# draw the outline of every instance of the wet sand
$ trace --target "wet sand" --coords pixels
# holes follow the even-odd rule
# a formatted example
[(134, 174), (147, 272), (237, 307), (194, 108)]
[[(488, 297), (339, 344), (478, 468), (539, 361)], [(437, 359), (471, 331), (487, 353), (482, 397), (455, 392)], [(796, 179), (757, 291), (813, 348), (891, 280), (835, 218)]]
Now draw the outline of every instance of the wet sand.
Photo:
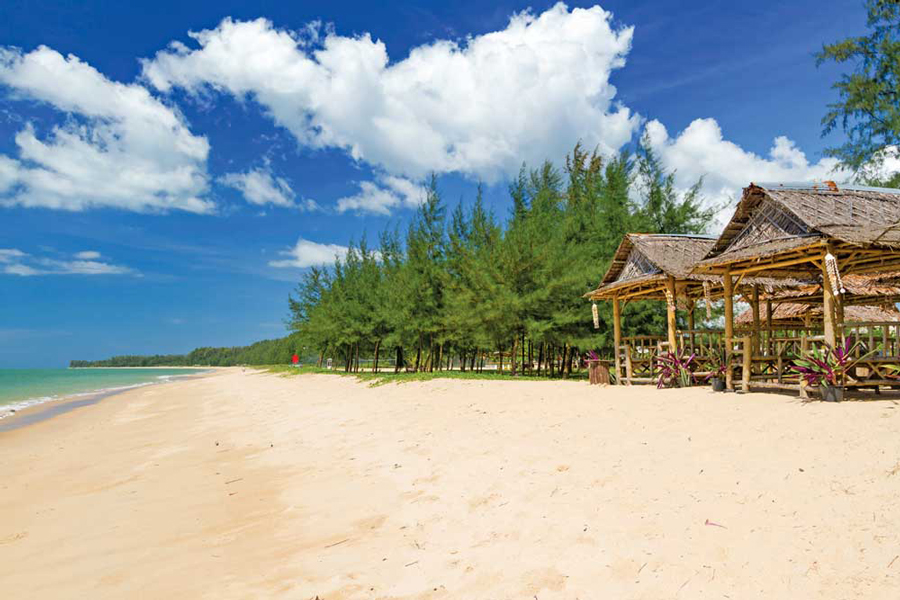
[(0, 435), (0, 588), (10, 598), (408, 598), (900, 598), (900, 407), (893, 401), (802, 404), (793, 396), (714, 394), (705, 389), (601, 388), (578, 382), (476, 381), (443, 380), (371, 387), (350, 378), (322, 375), (290, 377), (230, 369), (197, 378), (131, 390)]

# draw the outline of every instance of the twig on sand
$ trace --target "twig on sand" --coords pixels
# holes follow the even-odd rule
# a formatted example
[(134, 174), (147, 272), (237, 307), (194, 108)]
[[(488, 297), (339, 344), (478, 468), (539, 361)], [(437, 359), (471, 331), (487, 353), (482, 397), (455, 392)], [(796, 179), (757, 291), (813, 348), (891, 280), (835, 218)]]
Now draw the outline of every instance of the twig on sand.
[(648, 563), (646, 561), (639, 569), (637, 573), (640, 574), (641, 571), (646, 567)]
[(226, 485), (236, 482), (240, 481), (244, 478), (238, 478), (228, 481), (226, 481), (225, 484)]
[(325, 546), (324, 548), (330, 548), (344, 543), (350, 541), (350, 538), (348, 538)]
[(727, 529), (727, 527), (723, 525), (713, 522), (708, 519), (705, 521), (705, 525), (710, 526), (718, 527), (720, 528)]
[(419, 561), (417, 560), (415, 561), (414, 561), (403, 566), (408, 567), (418, 563)]
[(887, 567), (888, 568), (890, 568), (899, 557), (900, 559), (900, 555), (897, 555), (891, 560)]

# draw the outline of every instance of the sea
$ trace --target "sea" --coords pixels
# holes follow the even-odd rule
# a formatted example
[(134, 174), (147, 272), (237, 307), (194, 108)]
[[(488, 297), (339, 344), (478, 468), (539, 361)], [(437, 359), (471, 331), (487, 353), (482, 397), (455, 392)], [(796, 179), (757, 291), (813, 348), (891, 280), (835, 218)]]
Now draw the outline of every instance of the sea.
[(71, 398), (110, 393), (132, 388), (159, 383), (205, 371), (204, 369), (130, 368), (96, 368), (74, 369), (60, 368), (62, 369), (0, 369), (0, 418), (8, 416), (19, 410), (42, 403)]

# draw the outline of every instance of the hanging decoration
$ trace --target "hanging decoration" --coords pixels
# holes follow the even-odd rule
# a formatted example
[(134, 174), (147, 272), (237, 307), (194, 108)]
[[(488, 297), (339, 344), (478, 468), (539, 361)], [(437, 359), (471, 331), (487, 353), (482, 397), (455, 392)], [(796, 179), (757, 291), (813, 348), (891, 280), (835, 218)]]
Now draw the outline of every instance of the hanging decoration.
[(711, 287), (709, 281), (703, 280), (703, 288), (707, 319), (712, 319), (711, 300)]
[(595, 301), (592, 305), (592, 312), (594, 329), (600, 329), (599, 312), (598, 307)]
[(845, 289), (844, 289), (838, 268), (837, 258), (829, 252), (825, 257), (825, 265), (832, 291), (836, 296), (845, 293)]

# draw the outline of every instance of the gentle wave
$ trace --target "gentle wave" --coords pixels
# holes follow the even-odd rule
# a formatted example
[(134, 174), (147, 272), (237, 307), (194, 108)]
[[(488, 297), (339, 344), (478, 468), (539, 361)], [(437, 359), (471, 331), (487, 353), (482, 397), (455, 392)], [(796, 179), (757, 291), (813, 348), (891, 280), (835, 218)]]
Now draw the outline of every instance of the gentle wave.
[(76, 393), (46, 396), (31, 398), (7, 404), (0, 405), (0, 420), (14, 415), (19, 411), (46, 403), (70, 400), (89, 396), (104, 395), (121, 392), (126, 390), (139, 388), (160, 383), (166, 383), (181, 377), (187, 377), (187, 375), (181, 376), (164, 375), (156, 377), (159, 381), (142, 382), (130, 385), (101, 388), (94, 390)]

